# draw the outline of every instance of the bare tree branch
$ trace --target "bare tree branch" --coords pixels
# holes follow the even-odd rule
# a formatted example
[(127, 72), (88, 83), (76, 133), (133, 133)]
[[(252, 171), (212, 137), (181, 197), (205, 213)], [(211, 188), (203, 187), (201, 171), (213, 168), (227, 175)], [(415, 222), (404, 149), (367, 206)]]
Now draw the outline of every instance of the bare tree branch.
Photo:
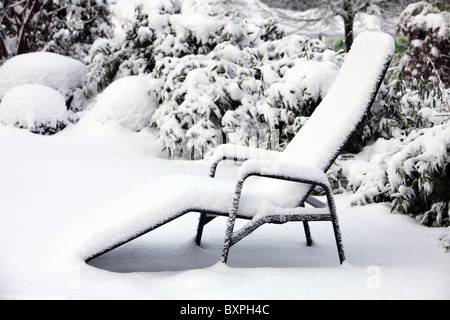
[(30, 9), (29, 9), (25, 18), (21, 26), (20, 27), (18, 35), (18, 42), (16, 54), (20, 54), (24, 52), (26, 43), (25, 42), (25, 32), (33, 16), (34, 12), (34, 10), (38, 1), (39, 0), (29, 0), (26, 5), (25, 8), (27, 8), (30, 4)]

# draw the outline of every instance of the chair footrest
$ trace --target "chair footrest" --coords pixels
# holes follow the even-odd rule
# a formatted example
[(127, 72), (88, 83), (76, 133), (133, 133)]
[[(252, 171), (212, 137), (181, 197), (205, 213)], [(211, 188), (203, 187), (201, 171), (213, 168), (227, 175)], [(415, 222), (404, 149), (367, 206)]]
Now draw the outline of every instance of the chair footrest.
[(231, 245), (236, 243), (251, 233), (260, 226), (266, 223), (277, 224), (283, 224), (287, 222), (302, 221), (332, 221), (333, 218), (328, 208), (309, 208), (299, 207), (297, 208), (287, 209), (283, 209), (283, 213), (261, 215), (260, 217), (256, 216), (248, 223), (244, 227), (237, 231), (232, 233), (231, 240)]
[(265, 219), (266, 222), (271, 223), (282, 223), (290, 221), (331, 221), (331, 215), (329, 207), (318, 208), (302, 207), (296, 207), (298, 208), (282, 209), (278, 212), (271, 213), (260, 217), (256, 217), (253, 219)]

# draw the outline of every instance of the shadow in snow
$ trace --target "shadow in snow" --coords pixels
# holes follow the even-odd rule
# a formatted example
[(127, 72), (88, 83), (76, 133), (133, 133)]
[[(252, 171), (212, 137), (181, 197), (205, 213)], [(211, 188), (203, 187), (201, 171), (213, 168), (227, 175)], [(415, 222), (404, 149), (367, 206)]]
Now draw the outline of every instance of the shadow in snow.
[[(97, 258), (91, 260), (88, 264), (94, 267), (114, 272), (146, 272), (179, 271), (206, 268), (215, 264), (219, 261), (222, 252), (225, 218), (218, 218), (209, 224), (205, 230), (201, 247), (196, 245), (194, 239), (197, 219), (184, 219), (184, 221), (174, 221)], [(334, 240), (332, 236), (331, 223), (327, 232), (320, 232), (323, 226), (311, 224), (314, 242), (313, 246), (307, 247), (301, 223), (291, 223), (283, 225), (265, 225), (231, 248), (228, 263), (229, 267), (244, 268), (253, 268), (268, 267), (272, 268), (335, 267), (340, 266)], [(315, 236), (313, 231), (318, 231)]]

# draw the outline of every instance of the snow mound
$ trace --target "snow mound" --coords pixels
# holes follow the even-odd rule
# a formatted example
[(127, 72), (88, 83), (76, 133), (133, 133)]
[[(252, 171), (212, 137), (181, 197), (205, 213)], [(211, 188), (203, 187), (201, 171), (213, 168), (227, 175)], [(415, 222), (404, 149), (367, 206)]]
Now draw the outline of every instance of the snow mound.
[(14, 86), (33, 83), (47, 86), (57, 90), (64, 95), (69, 95), (72, 90), (83, 85), (86, 80), (87, 74), (87, 67), (81, 62), (74, 59), (53, 53), (45, 52), (37, 52), (33, 53), (29, 53), (16, 56), (10, 59), (3, 64), (0, 69), (0, 99), (2, 99), (8, 90)]
[(157, 98), (151, 89), (152, 87), (151, 79), (146, 76), (128, 76), (115, 81), (104, 90), (98, 97), (91, 111), (91, 116), (97, 121), (103, 123), (110, 121), (118, 124), (127, 129), (134, 131), (139, 131), (149, 125), (152, 116), (158, 106)]
[(30, 130), (31, 132), (45, 134), (52, 134), (58, 132), (66, 126), (67, 122), (67, 111), (64, 97), (54, 89), (46, 86), (34, 84), (26, 84), (13, 87), (7, 91), (0, 105), (0, 123), (9, 126), (13, 126)]

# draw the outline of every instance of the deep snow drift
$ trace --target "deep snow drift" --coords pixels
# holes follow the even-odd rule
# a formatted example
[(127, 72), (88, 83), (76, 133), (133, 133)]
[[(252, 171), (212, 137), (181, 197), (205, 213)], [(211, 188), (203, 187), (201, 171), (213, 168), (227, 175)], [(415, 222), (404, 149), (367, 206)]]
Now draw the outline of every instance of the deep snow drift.
[[(209, 169), (204, 161), (189, 162), (164, 160), (159, 153), (155, 137), (151, 132), (132, 133), (111, 123), (100, 124), (89, 118), (53, 136), (40, 136), (15, 128), (0, 126), (0, 147), (4, 156), (0, 158), (0, 193), (2, 200), (0, 204), (0, 297), (7, 299), (62, 298), (87, 299), (125, 299), (129, 298), (162, 299), (430, 299), (448, 299), (450, 283), (450, 255), (445, 253), (438, 239), (445, 230), (425, 227), (405, 216), (390, 213), (389, 205), (378, 204), (361, 207), (350, 207), (348, 195), (337, 195), (337, 204), (347, 261), (343, 266), (339, 265), (331, 225), (327, 223), (311, 223), (314, 245), (307, 248), (300, 223), (264, 226), (231, 249), (229, 263), (226, 267), (219, 262), (225, 231), (226, 220), (220, 217), (206, 226), (202, 247), (196, 247), (193, 241), (199, 214), (191, 213), (93, 261), (88, 265), (83, 263), (55, 264), (47, 257), (43, 260), (46, 245), (73, 219), (154, 179), (171, 174), (188, 173), (206, 177)], [(232, 180), (238, 170), (231, 164), (219, 166), (218, 176)]]
[[(209, 169), (205, 161), (164, 160), (155, 134), (147, 128), (138, 133), (129, 131), (144, 128), (147, 122), (133, 128), (132, 118), (120, 127), (116, 115), (122, 111), (120, 101), (129, 95), (122, 88), (135, 89), (143, 84), (144, 78), (128, 78), (116, 83), (97, 102), (76, 125), (70, 124), (62, 131), (52, 136), (39, 136), (24, 130), (0, 124), (0, 242), (0, 299), (7, 299), (233, 299), (450, 299), (450, 254), (446, 253), (440, 240), (449, 229), (425, 227), (408, 217), (390, 212), (390, 204), (378, 204), (350, 207), (351, 194), (337, 195), (337, 208), (347, 260), (343, 266), (339, 265), (331, 223), (310, 223), (314, 245), (307, 248), (301, 224), (265, 225), (231, 249), (227, 266), (219, 262), (225, 233), (226, 219), (218, 218), (206, 226), (201, 247), (193, 244), (199, 214), (190, 213), (85, 265), (81, 259), (65, 261), (58, 258), (65, 254), (64, 247), (55, 250), (54, 241), (73, 220), (151, 181), (174, 174), (190, 174), (207, 177)], [(234, 180), (238, 169), (233, 163), (219, 166), (218, 177)], [(118, 6), (125, 6), (116, 19), (125, 21), (131, 12), (124, 12), (142, 0), (118, 1)], [(153, 111), (144, 109), (138, 98), (133, 109), (135, 115), (148, 119)], [(198, 11), (200, 0), (185, 0), (193, 14)], [(79, 238), (74, 234), (72, 241), (76, 244)], [(163, 196), (173, 201), (170, 193)], [(111, 110), (103, 107), (113, 104)]]

